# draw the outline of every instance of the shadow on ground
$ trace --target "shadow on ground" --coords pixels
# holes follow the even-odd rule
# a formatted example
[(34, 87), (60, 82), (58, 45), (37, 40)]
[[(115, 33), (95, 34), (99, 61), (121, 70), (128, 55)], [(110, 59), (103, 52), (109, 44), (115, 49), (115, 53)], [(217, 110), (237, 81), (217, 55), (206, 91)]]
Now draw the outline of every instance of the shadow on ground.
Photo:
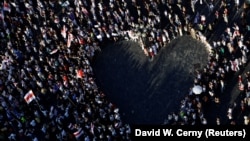
[(195, 69), (203, 68), (203, 66), (207, 64), (208, 58), (208, 53), (203, 44), (189, 36), (184, 36), (175, 39), (167, 46), (161, 49), (160, 53), (151, 62), (145, 54), (137, 43), (129, 41), (122, 41), (105, 47), (95, 60), (93, 66), (98, 85), (107, 96), (116, 106), (120, 108), (120, 112), (122, 115), (122, 120), (127, 123), (134, 124), (162, 124), (168, 113), (177, 111), (179, 108), (180, 102), (188, 93), (193, 84)]

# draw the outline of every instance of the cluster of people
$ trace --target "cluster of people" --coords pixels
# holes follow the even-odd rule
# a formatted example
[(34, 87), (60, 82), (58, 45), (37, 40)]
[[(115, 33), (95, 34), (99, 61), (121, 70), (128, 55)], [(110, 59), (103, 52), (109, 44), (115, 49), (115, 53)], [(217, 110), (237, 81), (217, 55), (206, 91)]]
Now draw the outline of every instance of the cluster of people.
[[(203, 40), (207, 27), (201, 28), (207, 25), (204, 15), (198, 15), (194, 5), (198, 2), (202, 5), (206, 5), (204, 0), (192, 0), (189, 6), (184, 1), (146, 0), (123, 0), (119, 1), (109, 0), (81, 0), (77, 1), (35, 0), (30, 1), (4, 0), (1, 4), (0, 25), (0, 34), (1, 38), (0, 59), (0, 103), (0, 139), (7, 140), (61, 140), (130, 140), (131, 129), (129, 124), (123, 123), (120, 116), (119, 108), (114, 105), (96, 85), (95, 78), (91, 65), (96, 53), (100, 53), (104, 45), (126, 39), (136, 41), (141, 44), (142, 49), (151, 59), (172, 40), (179, 36), (194, 32), (195, 36)], [(204, 70), (198, 70), (194, 85), (201, 85), (207, 98), (218, 102), (219, 94), (223, 91), (229, 75), (240, 70), (247, 62), (247, 56), (249, 52), (249, 43), (247, 46), (240, 28), (236, 23), (234, 27), (228, 27), (225, 33), (212, 46), (213, 52), (208, 64)], [(196, 124), (200, 122), (206, 125), (206, 119), (203, 114), (202, 105), (204, 100), (190, 93), (181, 103), (181, 109), (179, 113), (173, 113), (168, 116), (167, 124)], [(213, 1), (209, 5), (211, 13), (215, 11)], [(244, 99), (250, 98), (247, 94)], [(194, 16), (196, 21), (192, 23)], [(196, 19), (197, 15), (201, 18)]]
[(181, 1), (176, 2), (174, 1), (166, 1), (162, 0), (154, 1), (148, 0), (150, 1), (144, 1), (136, 0), (132, 2), (130, 8), (133, 13), (131, 19), (132, 17), (132, 22), (127, 22), (131, 28), (123, 33), (125, 38), (129, 40), (136, 41), (139, 43), (146, 56), (147, 56), (152, 60), (157, 55), (161, 48), (166, 47), (170, 41), (176, 38), (176, 37), (185, 35), (189, 33), (192, 28), (191, 27), (190, 23), (192, 19), (193, 12), (187, 12), (189, 11), (185, 8), (191, 5), (184, 2), (183, 6)]
[(243, 76), (239, 75), (238, 83), (240, 92), (240, 96), (238, 101), (234, 103), (230, 108), (229, 106), (228, 113), (228, 118), (231, 118), (233, 121), (235, 118), (235, 111), (237, 111), (241, 113), (243, 118), (241, 119), (243, 120), (242, 124), (247, 125), (249, 125), (250, 123), (250, 119), (248, 113), (249, 115), (250, 107), (250, 71), (248, 71), (244, 74), (245, 76), (246, 77), (241, 77)]
[[(185, 124), (190, 125), (201, 124), (205, 125), (208, 124), (205, 111), (205, 106), (211, 104), (220, 105), (222, 95), (224, 94), (228, 84), (232, 81), (232, 76), (240, 74), (239, 76), (238, 89), (240, 100), (236, 99), (228, 108), (227, 114), (222, 117), (218, 114), (215, 121), (210, 121), (210, 124), (220, 125), (222, 120), (226, 119), (225, 123), (234, 125), (236, 124), (243, 125), (249, 125), (250, 100), (249, 99), (249, 71), (244, 76), (244, 80), (240, 73), (245, 70), (244, 69), (249, 61), (248, 58), (250, 51), (250, 38), (246, 36), (249, 31), (248, 27), (250, 23), (250, 21), (246, 21), (246, 14), (250, 10), (242, 8), (240, 12), (238, 3), (232, 3), (232, 1), (222, 1), (217, 8), (213, 7), (213, 12), (216, 16), (210, 21), (202, 20), (201, 16), (199, 20), (195, 20), (194, 27), (196, 29), (196, 33), (201, 33), (203, 38), (204, 34), (211, 35), (211, 33), (215, 31), (213, 30), (218, 24), (223, 29), (225, 29), (217, 39), (212, 41), (210, 45), (211, 51), (208, 63), (205, 67), (200, 70), (196, 70), (193, 87), (191, 87), (187, 96), (181, 101), (180, 110), (169, 114), (163, 124)], [(238, 21), (225, 20), (225, 10), (234, 16), (234, 12), (229, 10), (233, 10), (237, 9), (241, 16)], [(201, 91), (199, 94), (195, 93), (193, 88), (200, 85)], [(193, 36), (197, 39), (200, 39), (199, 36)], [(210, 29), (208, 25), (211, 25)]]
[[(104, 93), (96, 85), (91, 63), (96, 52), (101, 52), (102, 38), (105, 31), (105, 26), (99, 23), (106, 23), (106, 33), (114, 29), (113, 27), (109, 27), (115, 19), (111, 9), (113, 1), (110, 1), (109, 7), (105, 7), (105, 17), (103, 22), (96, 18), (96, 15), (100, 16), (101, 3), (93, 0), (89, 1), (45, 1), (35, 0), (31, 1), (5, 0), (1, 4), (1, 24), (0, 28), (1, 44), (0, 55), (1, 53), (0, 80), (0, 122), (1, 128), (0, 136), (1, 140), (31, 140), (35, 141), (46, 140), (86, 140), (130, 140), (131, 126), (122, 122), (118, 108), (106, 98)], [(111, 33), (110, 40), (115, 41), (117, 36)]]

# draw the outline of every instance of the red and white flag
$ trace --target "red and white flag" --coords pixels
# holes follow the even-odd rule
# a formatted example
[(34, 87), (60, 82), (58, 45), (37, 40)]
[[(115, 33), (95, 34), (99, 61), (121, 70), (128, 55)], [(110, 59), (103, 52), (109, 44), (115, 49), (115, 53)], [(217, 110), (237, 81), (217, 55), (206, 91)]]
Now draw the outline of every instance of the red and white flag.
[(77, 75), (76, 77), (79, 78), (83, 78), (84, 77), (84, 73), (82, 69), (79, 69), (76, 71)]
[(9, 4), (5, 1), (4, 0), (3, 9), (5, 11), (11, 12), (11, 9)]
[(84, 45), (85, 43), (84, 39), (82, 37), (78, 36), (77, 38), (80, 45)]
[(82, 128), (80, 128), (75, 132), (72, 134), (74, 135), (76, 139), (80, 137), (83, 133), (83, 132)]
[(28, 104), (36, 98), (32, 90), (30, 90), (25, 94), (24, 99), (26, 102)]

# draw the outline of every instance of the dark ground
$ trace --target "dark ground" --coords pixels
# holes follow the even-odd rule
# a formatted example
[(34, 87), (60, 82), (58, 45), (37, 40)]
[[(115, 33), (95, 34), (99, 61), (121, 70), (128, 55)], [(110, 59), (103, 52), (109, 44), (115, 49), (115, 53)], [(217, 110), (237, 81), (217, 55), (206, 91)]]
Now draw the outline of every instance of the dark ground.
[(107, 47), (103, 49), (101, 54), (96, 59), (94, 66), (94, 71), (99, 85), (114, 104), (120, 108), (124, 121), (130, 123), (157, 124), (161, 124), (170, 112), (176, 111), (179, 108), (180, 102), (188, 93), (193, 84), (194, 72), (196, 68), (200, 68), (208, 62), (208, 53), (203, 44), (195, 40), (189, 36), (185, 36), (174, 40), (166, 47), (162, 48), (159, 54), (155, 57), (153, 61), (149, 61), (149, 59), (143, 52), (138, 44), (130, 41), (123, 41)]

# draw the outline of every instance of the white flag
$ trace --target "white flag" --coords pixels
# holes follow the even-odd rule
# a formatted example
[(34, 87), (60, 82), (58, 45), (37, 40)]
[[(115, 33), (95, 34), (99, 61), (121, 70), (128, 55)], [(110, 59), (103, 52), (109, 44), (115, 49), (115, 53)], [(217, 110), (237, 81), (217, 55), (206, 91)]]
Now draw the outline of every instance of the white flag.
[(91, 122), (90, 132), (94, 135), (94, 127), (95, 127), (93, 123)]
[(55, 49), (51, 51), (50, 54), (50, 55), (55, 54), (58, 50), (59, 49)]
[(67, 35), (66, 31), (67, 33), (67, 29), (65, 25), (63, 25), (63, 27), (61, 31), (61, 35), (62, 35), (65, 40), (67, 36)]
[(74, 38), (72, 33), (69, 33), (68, 36), (67, 43), (67, 47), (70, 47), (71, 46), (71, 42), (72, 42)]

